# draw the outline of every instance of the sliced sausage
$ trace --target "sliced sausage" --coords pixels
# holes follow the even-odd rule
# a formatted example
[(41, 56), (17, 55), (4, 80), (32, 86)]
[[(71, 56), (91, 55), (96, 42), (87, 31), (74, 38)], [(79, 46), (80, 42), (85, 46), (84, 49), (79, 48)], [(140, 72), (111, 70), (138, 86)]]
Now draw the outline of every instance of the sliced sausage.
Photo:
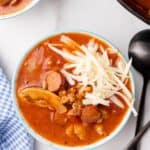
[(94, 123), (98, 121), (96, 120), (99, 120), (101, 116), (101, 113), (98, 111), (96, 106), (89, 105), (91, 106), (87, 106), (83, 108), (81, 115), (81, 120), (85, 123)]
[(48, 75), (47, 76), (46, 81), (48, 86), (48, 90), (52, 92), (53, 92), (57, 91), (60, 87), (62, 83), (62, 78), (60, 74), (60, 73), (53, 71), (49, 71)]

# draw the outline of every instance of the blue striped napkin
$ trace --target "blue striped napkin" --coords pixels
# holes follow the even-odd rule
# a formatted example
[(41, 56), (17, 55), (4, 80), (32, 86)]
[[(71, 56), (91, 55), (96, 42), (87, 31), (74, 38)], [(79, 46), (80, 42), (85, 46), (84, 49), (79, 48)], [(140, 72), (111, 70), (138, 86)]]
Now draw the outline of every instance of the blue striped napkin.
[(28, 134), (18, 119), (15, 113), (15, 111), (13, 107), (13, 104), (11, 96), (11, 87), (9, 82), (2, 70), (0, 67), (0, 150), (33, 150), (34, 142), (33, 138)]

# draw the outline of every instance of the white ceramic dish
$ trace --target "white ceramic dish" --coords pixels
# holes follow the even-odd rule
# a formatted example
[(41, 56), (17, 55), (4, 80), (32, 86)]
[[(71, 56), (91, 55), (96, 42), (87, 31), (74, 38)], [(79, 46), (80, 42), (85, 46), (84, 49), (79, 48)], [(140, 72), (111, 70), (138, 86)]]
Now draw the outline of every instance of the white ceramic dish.
[(8, 14), (4, 15), (0, 15), (0, 20), (3, 19), (5, 19), (17, 16), (29, 10), (39, 2), (41, 0), (32, 0), (32, 2), (31, 2), (26, 6), (24, 8), (13, 13)]
[[(20, 61), (19, 61), (14, 74), (12, 84), (12, 88), (14, 103), (16, 112), (25, 128), (29, 131), (30, 134), (38, 140), (48, 145), (52, 148), (59, 150), (92, 150), (100, 146), (109, 141), (117, 135), (123, 128), (126, 124), (128, 120), (131, 113), (131, 110), (129, 109), (121, 122), (118, 126), (110, 135), (103, 139), (92, 144), (85, 146), (70, 147), (68, 146), (59, 145), (50, 141), (45, 138), (41, 136), (35, 131), (31, 128), (23, 116), (20, 110), (19, 109), (15, 92), (16, 92), (16, 83), (18, 72), (22, 63), (24, 59), (28, 54), (29, 52), (34, 46), (31, 46), (23, 56)], [(70, 33), (74, 32), (86, 34), (89, 34), (98, 38), (102, 41), (106, 43), (112, 47), (116, 49), (109, 41), (104, 39), (103, 37), (93, 33), (81, 31), (73, 31)], [(132, 83), (133, 97), (135, 98), (134, 80), (133, 79), (132, 73), (130, 72), (131, 81)], [(124, 56), (118, 51), (122, 57), (126, 60)], [(57, 34), (53, 34), (47, 37), (51, 37)], [(36, 44), (43, 40), (43, 39), (36, 43)], [(65, 33), (67, 32), (62, 32)], [(56, 33), (59, 34), (61, 33)]]

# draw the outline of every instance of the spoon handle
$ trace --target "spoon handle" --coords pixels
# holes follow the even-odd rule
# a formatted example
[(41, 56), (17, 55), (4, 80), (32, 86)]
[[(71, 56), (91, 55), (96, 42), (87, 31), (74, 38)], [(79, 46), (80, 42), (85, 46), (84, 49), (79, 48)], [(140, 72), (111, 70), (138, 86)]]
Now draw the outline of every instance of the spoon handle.
[[(142, 125), (143, 121), (144, 112), (145, 100), (146, 92), (149, 79), (150, 78), (144, 77), (144, 81), (142, 93), (140, 103), (139, 105), (138, 116), (136, 124), (136, 128), (135, 135), (136, 136), (140, 129)], [(137, 150), (139, 146), (137, 144), (134, 149), (135, 150)]]
[(147, 121), (149, 122), (145, 124), (143, 128), (142, 126), (142, 128), (139, 132), (134, 138), (127, 146), (125, 149), (126, 150), (134, 150), (132, 149), (135, 145), (136, 144), (137, 144), (144, 134), (148, 129), (150, 126), (150, 121)]

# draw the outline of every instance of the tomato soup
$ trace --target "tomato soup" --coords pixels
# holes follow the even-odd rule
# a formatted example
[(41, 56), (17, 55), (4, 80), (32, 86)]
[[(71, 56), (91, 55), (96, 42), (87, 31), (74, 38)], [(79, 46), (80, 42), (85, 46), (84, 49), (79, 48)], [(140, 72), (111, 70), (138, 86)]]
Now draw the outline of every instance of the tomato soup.
[(131, 81), (129, 71), (124, 72), (125, 68), (131, 63), (126, 63), (121, 55), (109, 45), (100, 39), (91, 35), (84, 33), (64, 33), (50, 37), (37, 44), (27, 55), (24, 59), (17, 77), (16, 90), (17, 99), (20, 110), (30, 127), (43, 137), (59, 145), (72, 146), (88, 145), (105, 138), (111, 134), (118, 126), (124, 118), (126, 113), (129, 108), (128, 103), (132, 103), (132, 92)]
[[(31, 0), (9, 0), (11, 1), (7, 3), (3, 3), (1, 4), (0, 2), (0, 16), (12, 14), (17, 12), (23, 9), (33, 1)], [(6, 0), (1, 0), (4, 1), (8, 1)]]

